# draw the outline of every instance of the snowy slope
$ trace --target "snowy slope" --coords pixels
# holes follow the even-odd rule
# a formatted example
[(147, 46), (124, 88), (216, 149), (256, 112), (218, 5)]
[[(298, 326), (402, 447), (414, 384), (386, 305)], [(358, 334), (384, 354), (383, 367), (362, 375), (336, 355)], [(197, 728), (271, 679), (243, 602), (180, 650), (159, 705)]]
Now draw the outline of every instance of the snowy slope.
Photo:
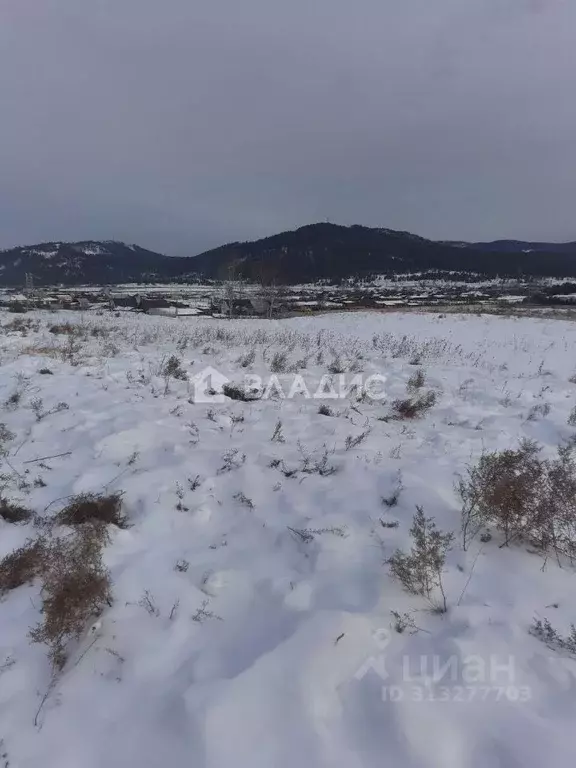
[[(47, 517), (63, 497), (84, 491), (122, 490), (131, 528), (113, 531), (104, 557), (113, 580), (114, 604), (75, 646), (33, 725), (52, 675), (44, 646), (30, 643), (26, 633), (39, 621), (40, 584), (13, 589), (0, 603), (0, 750), (9, 768), (145, 768), (186, 765), (196, 768), (464, 768), (568, 766), (576, 759), (573, 724), (576, 713), (576, 660), (547, 647), (528, 633), (533, 617), (547, 617), (564, 633), (575, 620), (573, 571), (517, 547), (500, 550), (498, 539), (462, 551), (457, 538), (444, 576), (450, 611), (440, 616), (390, 578), (385, 561), (397, 547), (409, 548), (408, 532), (417, 503), (445, 530), (459, 531), (460, 517), (453, 481), (485, 449), (515, 447), (522, 436), (537, 439), (549, 455), (575, 432), (566, 422), (576, 402), (576, 325), (563, 321), (450, 315), (354, 313), (277, 321), (236, 321), (30, 313), (23, 318), (29, 328), (7, 327), (14, 316), (0, 315), (0, 404), (19, 391), (19, 403), (0, 409), (0, 420), (13, 435), (1, 460), (4, 493)], [(193, 376), (209, 365), (236, 383), (248, 373), (269, 378), (276, 353), (286, 353), (292, 373), (276, 373), (286, 393), (297, 371), (312, 394), (337, 359), (351, 375), (385, 375), (386, 400), (293, 398), (203, 403), (194, 400)], [(426, 387), (438, 392), (438, 402), (421, 421), (382, 421), (392, 399), (403, 396), (417, 363), (426, 373)], [(0, 558), (36, 534), (32, 526), (0, 522)], [(424, 659), (428, 665), (450, 663), (456, 676), (427, 685), (415, 679)], [(392, 611), (411, 612), (420, 632), (395, 633)], [(174, 353), (191, 380), (166, 379), (161, 370)], [(472, 655), (485, 665), (482, 679), (463, 679)], [(49, 333), (49, 326), (69, 322), (80, 328), (78, 336)], [(304, 471), (325, 456), (332, 475)], [(381, 503), (402, 484), (396, 507)], [(156, 611), (148, 612), (141, 603), (147, 591)], [(332, 408), (332, 417), (317, 413), (321, 402)], [(345, 441), (368, 431), (356, 448)], [(38, 398), (48, 416), (37, 420)]]
[(158, 274), (164, 280), (187, 271), (187, 260), (175, 259), (137, 246), (114, 241), (89, 241), (74, 242), (52, 242), (0, 250), (0, 276), (4, 285), (22, 286), (27, 274), (32, 274), (37, 286), (90, 284), (103, 285), (149, 280)]

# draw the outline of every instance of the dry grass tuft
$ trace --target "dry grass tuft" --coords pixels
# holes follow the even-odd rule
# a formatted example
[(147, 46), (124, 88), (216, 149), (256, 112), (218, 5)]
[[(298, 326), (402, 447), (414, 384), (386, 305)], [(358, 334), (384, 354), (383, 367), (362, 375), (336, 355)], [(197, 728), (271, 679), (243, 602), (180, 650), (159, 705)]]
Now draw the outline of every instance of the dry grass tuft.
[(391, 407), (392, 410), (390, 418), (397, 420), (414, 419), (424, 416), (435, 404), (437, 400), (437, 396), (434, 391), (430, 391), (417, 397), (396, 400), (392, 402)]
[(68, 643), (82, 635), (91, 620), (100, 615), (106, 605), (111, 605), (112, 591), (110, 576), (102, 561), (102, 549), (109, 539), (105, 523), (92, 521), (88, 524), (76, 527), (71, 535), (52, 538), (42, 537), (29, 541), (0, 561), (0, 596), (38, 578), (42, 578), (42, 621), (29, 633), (33, 642), (45, 643), (49, 649), (49, 657), (55, 672), (61, 671), (66, 661)]
[(37, 356), (41, 355), (56, 359), (62, 359), (62, 348), (56, 345), (50, 345), (38, 343), (25, 347), (22, 351), (22, 355)]
[(79, 527), (71, 536), (54, 538), (44, 545), (43, 556), (42, 621), (29, 633), (33, 642), (45, 643), (49, 648), (49, 657), (55, 671), (61, 671), (67, 659), (67, 646), (70, 641), (80, 638), (90, 621), (99, 616), (107, 605), (112, 605), (112, 587), (109, 573), (102, 563), (102, 549), (107, 539), (105, 525), (92, 524)]
[(123, 529), (129, 528), (128, 517), (122, 512), (122, 493), (116, 493), (108, 495), (87, 493), (74, 496), (64, 508), (56, 516), (54, 521), (61, 525), (79, 526), (91, 523), (111, 524)]
[(34, 541), (29, 539), (22, 547), (15, 550), (0, 561), (0, 596), (31, 581), (40, 576), (43, 570), (45, 561), (45, 541), (42, 537)]
[(7, 499), (3, 497), (0, 497), (0, 518), (4, 519), (6, 522), (15, 524), (28, 522), (32, 518), (33, 514), (31, 510)]
[(53, 325), (48, 329), (51, 334), (58, 335), (77, 335), (80, 333), (80, 329), (68, 322), (64, 323), (58, 324)]
[(15, 332), (20, 332), (22, 336), (26, 336), (29, 331), (35, 332), (39, 330), (40, 325), (40, 321), (29, 318), (20, 318), (20, 317), (12, 320), (2, 326), (3, 330), (8, 333)]
[(409, 393), (416, 393), (419, 389), (423, 387), (425, 383), (425, 374), (423, 370), (419, 369), (414, 373), (410, 376), (407, 382), (406, 388)]

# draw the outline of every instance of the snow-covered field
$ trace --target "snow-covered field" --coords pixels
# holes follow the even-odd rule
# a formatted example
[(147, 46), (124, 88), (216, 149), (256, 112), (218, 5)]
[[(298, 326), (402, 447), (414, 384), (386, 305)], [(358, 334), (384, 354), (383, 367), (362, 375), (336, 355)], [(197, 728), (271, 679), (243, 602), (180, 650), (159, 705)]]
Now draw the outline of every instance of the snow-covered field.
[[(0, 422), (6, 426), (0, 465), (2, 495), (49, 517), (72, 493), (121, 491), (131, 527), (111, 530), (104, 557), (113, 585), (113, 603), (79, 641), (70, 645), (66, 664), (54, 680), (44, 645), (29, 642), (28, 631), (40, 621), (41, 590), (38, 582), (9, 591), (0, 602), (0, 768), (141, 768), (189, 766), (196, 768), (510, 768), (563, 767), (575, 763), (576, 661), (568, 653), (554, 651), (528, 632), (534, 618), (547, 618), (564, 634), (576, 620), (574, 571), (517, 546), (501, 548), (497, 531), (489, 542), (474, 541), (465, 553), (460, 545), (460, 506), (453, 484), (482, 451), (516, 447), (523, 436), (537, 440), (549, 456), (576, 432), (567, 422), (576, 402), (576, 324), (564, 321), (452, 315), (353, 313), (274, 321), (35, 313), (0, 316)], [(444, 530), (457, 533), (443, 575), (449, 611), (440, 615), (390, 577), (386, 561), (398, 547), (406, 550), (416, 504)], [(192, 378), (209, 366), (235, 383), (252, 373), (266, 385), (273, 369), (286, 395), (299, 373), (311, 396), (330, 373), (335, 389), (355, 376), (385, 376), (385, 400), (364, 398), (358, 388), (343, 399), (275, 395), (254, 401), (203, 402)], [(393, 399), (406, 397), (406, 383), (418, 368), (425, 372), (424, 390), (437, 392), (437, 403), (419, 420), (386, 420)], [(0, 521), (0, 559), (37, 534), (32, 523), (18, 525)], [(392, 611), (410, 614), (418, 630), (397, 633)], [(174, 354), (189, 380), (165, 375), (166, 362)], [(77, 332), (53, 334), (50, 326), (72, 323)], [(416, 679), (421, 671), (435, 680)]]

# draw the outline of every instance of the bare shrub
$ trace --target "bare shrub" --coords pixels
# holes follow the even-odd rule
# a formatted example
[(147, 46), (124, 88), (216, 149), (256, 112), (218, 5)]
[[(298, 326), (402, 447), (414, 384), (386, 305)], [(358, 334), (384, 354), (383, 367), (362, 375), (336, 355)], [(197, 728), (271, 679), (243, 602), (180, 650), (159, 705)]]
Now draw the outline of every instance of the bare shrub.
[(271, 438), (271, 442), (285, 443), (285, 438), (283, 434), (282, 427), (282, 422), (279, 418), (276, 423), (274, 431)]
[(363, 366), (362, 362), (363, 358), (361, 355), (357, 355), (350, 363), (348, 367), (348, 371), (355, 373), (361, 372), (363, 370)]
[(345, 440), (345, 449), (350, 450), (357, 447), (364, 442), (371, 433), (371, 429), (369, 428), (364, 431), (356, 436), (348, 435)]
[(54, 413), (62, 413), (62, 411), (70, 411), (70, 406), (63, 401), (58, 402), (60, 403), (55, 403), (57, 404), (43, 415), (46, 416), (50, 416)]
[(430, 391), (417, 397), (394, 400), (391, 406), (392, 410), (390, 418), (397, 420), (414, 419), (424, 416), (435, 404), (437, 400), (437, 396), (434, 391)]
[(40, 398), (36, 398), (31, 401), (30, 406), (31, 409), (35, 415), (37, 421), (39, 421), (44, 417), (44, 413), (43, 400)]
[(44, 566), (45, 554), (45, 540), (40, 538), (35, 540), (29, 540), (21, 547), (15, 550), (0, 561), (0, 596), (9, 591), (32, 581), (41, 575)]
[(396, 482), (393, 492), (387, 497), (382, 497), (382, 503), (389, 508), (397, 506), (399, 499), (401, 494), (404, 489), (402, 478), (402, 473), (398, 470)]
[(138, 604), (139, 606), (144, 608), (150, 616), (154, 616), (156, 617), (160, 616), (160, 610), (157, 606), (155, 600), (153, 596), (149, 590), (145, 590), (143, 595)]
[(247, 352), (239, 357), (236, 362), (243, 368), (248, 368), (252, 366), (255, 361), (256, 357), (256, 350), (252, 349)]
[(333, 416), (334, 414), (332, 410), (329, 406), (325, 404), (321, 404), (318, 409), (318, 413), (321, 415), (328, 416)]
[(202, 482), (200, 475), (196, 475), (195, 478), (188, 478), (188, 486), (191, 492), (196, 490), (201, 486)]
[[(306, 474), (317, 474), (321, 476), (329, 476), (337, 472), (337, 468), (329, 462), (329, 455), (335, 451), (329, 451), (325, 444), (319, 456), (308, 453), (302, 444), (298, 441), (298, 448), (301, 454), (301, 466), (300, 471)], [(283, 472), (287, 478), (296, 474), (296, 470), (287, 470), (283, 469)]]
[(238, 424), (242, 424), (245, 422), (245, 418), (243, 413), (237, 414), (230, 413), (231, 429), (231, 433)]
[(304, 529), (294, 528), (287, 525), (287, 528), (296, 538), (304, 543), (309, 543), (313, 541), (315, 537), (320, 535), (329, 534), (342, 538), (346, 538), (345, 528), (336, 526), (332, 527), (313, 529), (308, 528)]
[(74, 334), (68, 334), (64, 345), (58, 349), (58, 352), (61, 356), (63, 360), (68, 362), (74, 366), (78, 365), (80, 361), (79, 355), (82, 350), (82, 346), (78, 337)]
[(535, 518), (526, 520), (527, 526), (526, 536), (543, 551), (551, 549), (558, 555), (562, 554), (573, 560), (576, 556), (576, 463), (574, 459), (574, 446), (570, 445), (564, 448), (558, 448), (558, 458), (544, 462), (544, 477), (545, 481), (539, 489), (539, 495)]
[(534, 619), (529, 631), (533, 635), (545, 643), (548, 647), (567, 651), (576, 656), (576, 627), (572, 623), (570, 627), (570, 634), (565, 636), (561, 635), (552, 625), (548, 618), (541, 619)]
[(5, 443), (9, 442), (15, 438), (15, 434), (8, 429), (4, 423), (0, 423), (0, 456), (6, 452)]
[[(453, 533), (443, 533), (437, 529), (433, 518), (426, 518), (422, 506), (417, 506), (410, 532), (413, 542), (413, 546), (408, 554), (400, 550), (396, 551), (388, 561), (391, 575), (400, 581), (406, 590), (414, 594), (421, 595), (425, 597), (435, 609), (446, 612), (447, 608), (447, 601), (443, 586), (442, 577), (447, 553), (451, 548), (454, 537)], [(438, 590), (441, 596), (441, 603), (435, 602), (434, 594)]]
[(23, 393), (22, 389), (16, 388), (8, 397), (4, 403), (4, 408), (7, 410), (13, 410), (17, 409), (21, 401)]
[(209, 599), (203, 600), (201, 605), (191, 617), (192, 621), (202, 624), (209, 619), (214, 619), (222, 621), (222, 617), (219, 616), (210, 610), (208, 611)]
[(466, 546), (484, 525), (494, 525), (504, 533), (503, 547), (516, 539), (526, 539), (543, 551), (552, 550), (558, 555), (563, 554), (572, 559), (576, 558), (576, 463), (573, 455), (574, 445), (558, 449), (558, 458), (545, 460), (541, 457), (539, 446), (532, 441), (524, 440), (517, 449), (483, 454), (476, 465), (468, 468), (466, 478), (460, 480), (457, 489), (462, 501), (462, 524), (463, 542)]
[(288, 355), (286, 352), (276, 351), (272, 357), (270, 365), (270, 370), (274, 373), (282, 373), (286, 371), (288, 364)]
[(341, 374), (346, 372), (346, 367), (342, 361), (341, 357), (339, 355), (335, 355), (332, 360), (327, 367), (328, 372), (332, 374)]
[(38, 373), (42, 375), (53, 375), (53, 372), (48, 368), (46, 367), (42, 367), (44, 368), (39, 369)]
[(55, 344), (48, 345), (36, 343), (26, 347), (22, 350), (22, 354), (34, 356), (42, 355), (56, 359), (62, 359), (62, 347)]
[(176, 483), (176, 489), (175, 494), (178, 500), (177, 504), (175, 506), (176, 510), (179, 511), (188, 512), (190, 509), (183, 504), (184, 496), (184, 490), (180, 483)]
[(65, 323), (55, 324), (49, 327), (49, 332), (55, 335), (78, 335), (81, 333), (81, 329), (77, 326), (75, 326), (68, 322)]
[(188, 376), (181, 366), (181, 362), (177, 356), (171, 355), (162, 367), (161, 375), (166, 379), (172, 378), (182, 380), (187, 380)]
[(102, 562), (102, 549), (106, 539), (105, 526), (101, 525), (84, 525), (73, 532), (72, 536), (56, 538), (46, 543), (43, 550), (44, 557), (42, 599), (42, 621), (29, 633), (33, 642), (45, 643), (49, 649), (48, 655), (55, 671), (60, 671), (64, 666), (67, 656), (66, 649), (69, 642), (80, 637), (92, 619), (100, 615), (106, 605), (111, 605), (112, 595), (110, 576)]
[(37, 421), (40, 421), (48, 416), (69, 410), (69, 405), (65, 402), (62, 401), (52, 408), (48, 410), (44, 410), (43, 400), (40, 398), (36, 398), (31, 401), (30, 406), (31, 410), (34, 412)]
[(8, 308), (8, 312), (17, 314), (24, 313), (28, 311), (24, 304), (20, 302), (11, 302)]
[(55, 520), (59, 525), (78, 526), (88, 523), (96, 523), (111, 524), (123, 529), (129, 528), (128, 518), (122, 510), (122, 493), (117, 492), (109, 495), (88, 493), (78, 495), (73, 497), (63, 509), (56, 515)]
[(509, 543), (521, 530), (527, 517), (534, 517), (544, 470), (537, 444), (532, 441), (524, 440), (517, 449), (483, 454), (476, 466), (468, 468), (467, 477), (459, 481), (457, 489), (462, 501), (462, 533), (464, 549), (485, 524), (494, 524), (504, 532), (505, 545)]
[(4, 519), (6, 522), (15, 524), (28, 522), (32, 518), (33, 514), (31, 510), (7, 499), (0, 496), (0, 518)]
[(225, 383), (222, 387), (222, 391), (224, 395), (234, 400), (245, 402), (253, 401), (258, 399), (258, 394), (248, 390), (243, 387), (233, 383)]
[(541, 403), (535, 405), (531, 407), (526, 418), (527, 421), (535, 421), (539, 418), (548, 416), (551, 410), (550, 404), (546, 403)]
[(424, 386), (425, 382), (425, 374), (423, 370), (419, 369), (410, 376), (407, 382), (406, 388), (409, 393), (414, 393)]
[[(13, 656), (9, 655), (3, 660), (5, 661), (0, 662), (0, 676), (5, 672), (13, 667), (17, 663)], [(0, 739), (0, 749), (3, 744), (2, 739)], [(6, 757), (6, 754), (0, 754), (0, 757)], [(9, 765), (4, 765), (3, 768), (9, 768)]]
[(254, 510), (255, 506), (252, 500), (248, 497), (242, 492), (237, 492), (239, 493), (234, 494), (233, 498), (237, 501), (251, 510)]
[(479, 487), (480, 481), (476, 468), (468, 468), (468, 476), (466, 479), (460, 478), (455, 486), (457, 492), (460, 497), (461, 503), (461, 528), (462, 546), (465, 551), (484, 526), (484, 522), (478, 508), (478, 500), (481, 492)]
[(409, 630), (409, 634), (415, 634), (418, 630), (413, 617), (408, 611), (401, 614), (395, 610), (391, 610), (391, 613), (394, 620), (394, 629), (398, 634), (402, 634), (407, 629)]
[(308, 365), (309, 357), (310, 356), (306, 356), (306, 357), (301, 358), (294, 363), (291, 369), (292, 371), (296, 372), (303, 369), (306, 369)]
[(572, 426), (576, 426), (576, 405), (571, 411), (569, 416), (568, 419), (568, 425)]
[(285, 464), (283, 460), (275, 458), (270, 461), (269, 467), (273, 469), (277, 469), (287, 478), (295, 477), (297, 475), (298, 469), (288, 468)]
[(120, 354), (120, 347), (110, 340), (105, 340), (101, 345), (101, 352), (104, 357), (114, 357)]
[(39, 321), (28, 318), (15, 318), (2, 326), (2, 328), (8, 332), (20, 332), (25, 336), (29, 330), (36, 331), (39, 329), (40, 325)]
[(240, 454), (239, 449), (231, 449), (222, 455), (223, 465), (217, 470), (217, 474), (223, 474), (239, 468), (246, 462), (246, 454)]
[(90, 336), (94, 338), (107, 338), (110, 334), (110, 329), (100, 326), (93, 326), (90, 330)]

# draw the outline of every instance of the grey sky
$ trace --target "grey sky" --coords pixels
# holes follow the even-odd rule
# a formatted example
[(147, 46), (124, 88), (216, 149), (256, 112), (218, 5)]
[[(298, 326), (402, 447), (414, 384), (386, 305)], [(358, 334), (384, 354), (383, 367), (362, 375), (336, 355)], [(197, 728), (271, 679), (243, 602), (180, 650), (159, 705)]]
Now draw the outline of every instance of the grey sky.
[(576, 0), (2, 0), (0, 7), (0, 247), (52, 239), (116, 238), (175, 254), (189, 255), (230, 240), (250, 239), (319, 220), (406, 229), (433, 238), (493, 239), (499, 237), (576, 240)]

